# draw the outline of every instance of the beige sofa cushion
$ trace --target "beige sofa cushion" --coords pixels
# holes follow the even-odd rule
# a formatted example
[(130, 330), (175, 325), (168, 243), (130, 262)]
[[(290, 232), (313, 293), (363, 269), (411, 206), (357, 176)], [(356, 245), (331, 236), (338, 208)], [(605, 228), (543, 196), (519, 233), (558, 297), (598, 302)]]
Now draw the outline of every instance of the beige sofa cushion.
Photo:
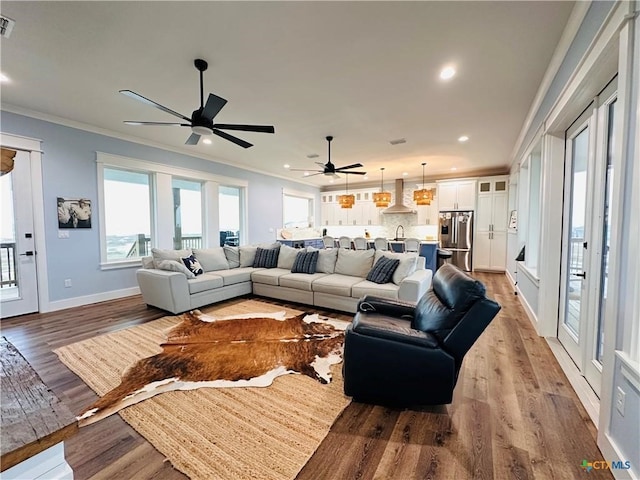
[(314, 292), (318, 292), (342, 296), (348, 297), (351, 296), (351, 290), (352, 286), (362, 281), (360, 277), (349, 276), (338, 274), (331, 274), (315, 280), (312, 284), (312, 289)]
[(399, 287), (393, 283), (378, 284), (367, 280), (364, 280), (352, 286), (351, 295), (354, 298), (361, 298), (366, 295), (373, 295), (387, 298), (398, 299)]
[(238, 268), (240, 265), (240, 258), (239, 247), (234, 246), (224, 245), (223, 249), (230, 268)]
[(288, 273), (290, 274), (283, 275), (279, 278), (279, 282), (280, 286), (284, 287), (288, 287), (308, 291), (312, 291), (312, 283), (316, 280), (323, 277), (329, 274), (321, 273), (310, 274), (302, 273)]
[[(335, 270), (335, 266), (338, 253), (338, 249), (329, 249), (319, 250), (318, 259), (316, 266), (316, 272), (323, 273), (332, 274)], [(315, 250), (311, 247), (307, 247), (309, 251)]]
[(223, 280), (220, 276), (213, 274), (209, 273), (205, 273), (192, 279), (188, 280), (189, 293), (193, 294), (222, 287), (224, 285)]
[(401, 253), (377, 250), (375, 251), (374, 264), (382, 256), (401, 260), (393, 275), (392, 280), (395, 285), (399, 285), (405, 278), (415, 272), (417, 267), (418, 257), (418, 253)]
[(155, 268), (159, 268), (159, 262), (166, 260), (171, 260), (175, 261), (182, 262), (182, 258), (189, 257), (193, 253), (191, 249), (177, 250), (171, 250), (155, 248), (151, 250)]
[(215, 275), (222, 277), (225, 286), (239, 283), (251, 281), (251, 274), (258, 269), (251, 267), (244, 267), (238, 268), (216, 271)]
[(335, 273), (338, 274), (365, 278), (371, 269), (373, 264), (373, 260), (375, 252), (373, 249), (367, 250), (349, 250), (340, 248), (342, 249), (338, 249), (338, 254), (335, 269)]
[(226, 270), (230, 268), (226, 256), (222, 247), (213, 247), (215, 248), (199, 249), (193, 249), (194, 255), (201, 265), (204, 271), (207, 272), (222, 270)]
[(157, 263), (157, 268), (161, 270), (170, 271), (184, 274), (188, 279), (194, 278), (195, 274), (185, 266), (181, 260), (163, 260)]
[(297, 254), (300, 250), (283, 244), (280, 248), (278, 257), (277, 268), (291, 270), (295, 261)]
[(255, 268), (252, 274), (251, 272), (251, 279), (253, 282), (265, 284), (278, 286), (280, 277), (287, 274), (291, 274), (290, 270), (276, 268), (270, 269), (262, 269), (256, 270)]

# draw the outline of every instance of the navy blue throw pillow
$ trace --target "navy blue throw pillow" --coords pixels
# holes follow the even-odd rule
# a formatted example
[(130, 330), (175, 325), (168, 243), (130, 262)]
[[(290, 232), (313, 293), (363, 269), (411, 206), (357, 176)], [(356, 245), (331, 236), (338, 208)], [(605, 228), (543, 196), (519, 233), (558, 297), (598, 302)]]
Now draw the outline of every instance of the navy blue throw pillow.
[(312, 274), (316, 273), (316, 267), (319, 254), (319, 250), (313, 251), (300, 251), (297, 255), (291, 270), (292, 273), (301, 273)]
[(277, 267), (278, 258), (279, 252), (279, 247), (271, 249), (264, 249), (258, 246), (256, 253), (253, 265), (253, 267), (260, 268), (273, 268)]
[(379, 284), (389, 283), (391, 280), (395, 271), (400, 263), (400, 259), (394, 259), (382, 256), (384, 257), (380, 257), (368, 274), (366, 278), (369, 281)]
[(200, 263), (193, 254), (188, 257), (181, 259), (185, 266), (193, 273), (197, 276), (204, 273), (203, 269)]

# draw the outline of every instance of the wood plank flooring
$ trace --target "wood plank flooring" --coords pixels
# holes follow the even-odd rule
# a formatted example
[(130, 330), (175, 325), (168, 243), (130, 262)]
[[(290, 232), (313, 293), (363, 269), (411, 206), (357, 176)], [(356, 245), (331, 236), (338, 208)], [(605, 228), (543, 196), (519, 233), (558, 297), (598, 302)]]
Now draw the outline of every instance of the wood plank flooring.
[[(476, 277), (486, 284), (489, 295), (502, 305), (502, 310), (466, 356), (452, 404), (405, 411), (353, 402), (336, 421), (328, 435), (298, 476), (299, 480), (344, 479), (563, 479), (581, 478), (587, 473), (579, 466), (584, 461), (604, 460), (596, 445), (596, 430), (544, 340), (537, 336), (504, 275), (476, 273)], [(52, 351), (61, 346), (156, 319), (166, 315), (161, 310), (145, 307), (140, 296), (44, 314), (34, 314), (1, 321), (2, 334), (18, 348), (50, 388), (76, 413), (96, 399), (96, 395), (60, 362)], [(172, 468), (170, 463), (116, 414), (81, 430), (66, 443), (66, 457), (77, 479), (185, 479), (184, 475)], [(607, 470), (591, 470), (589, 479), (614, 478)], [(323, 314), (349, 320), (351, 315), (329, 311), (313, 310)], [(300, 309), (299, 305), (264, 299), (271, 303)], [(241, 298), (223, 303), (239, 302)]]

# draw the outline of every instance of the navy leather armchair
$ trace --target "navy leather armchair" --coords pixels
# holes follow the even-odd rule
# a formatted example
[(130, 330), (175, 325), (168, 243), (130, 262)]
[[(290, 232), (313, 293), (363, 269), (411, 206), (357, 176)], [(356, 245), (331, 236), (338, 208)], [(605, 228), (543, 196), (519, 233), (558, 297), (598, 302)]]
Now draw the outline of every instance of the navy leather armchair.
[(346, 332), (343, 370), (345, 393), (358, 401), (383, 405), (412, 406), (450, 403), (464, 356), (502, 307), (487, 297), (484, 285), (453, 265), (445, 264), (434, 275), (431, 287), (416, 305), (367, 295), (358, 303), (358, 311)]

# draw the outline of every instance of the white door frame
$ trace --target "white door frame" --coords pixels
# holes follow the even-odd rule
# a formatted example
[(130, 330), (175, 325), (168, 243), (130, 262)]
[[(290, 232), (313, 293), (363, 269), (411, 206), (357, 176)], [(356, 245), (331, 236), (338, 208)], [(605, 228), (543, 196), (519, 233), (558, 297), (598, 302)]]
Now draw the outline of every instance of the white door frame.
[(0, 132), (0, 144), (4, 147), (29, 152), (31, 167), (31, 178), (33, 213), (33, 231), (35, 242), (38, 294), (39, 312), (46, 312), (50, 310), (46, 250), (43, 188), (41, 140), (4, 133)]

